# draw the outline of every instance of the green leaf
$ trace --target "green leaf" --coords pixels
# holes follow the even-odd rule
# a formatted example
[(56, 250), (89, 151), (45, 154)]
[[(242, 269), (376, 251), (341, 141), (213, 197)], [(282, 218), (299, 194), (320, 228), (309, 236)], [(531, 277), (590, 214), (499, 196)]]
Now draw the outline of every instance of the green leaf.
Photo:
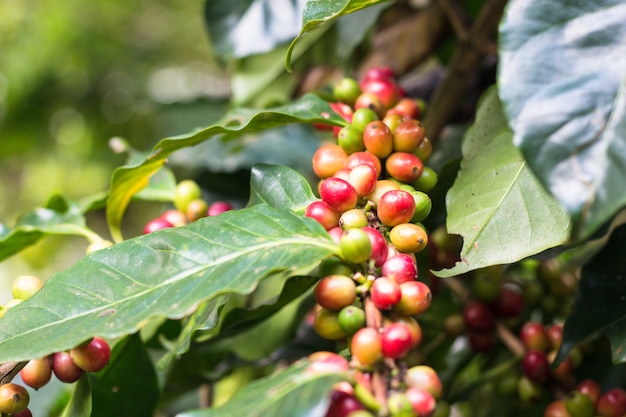
[(75, 235), (84, 236), (89, 240), (100, 238), (85, 225), (85, 218), (77, 205), (61, 196), (56, 195), (50, 198), (46, 207), (36, 209), (32, 212), (24, 215), (18, 219), (14, 229), (0, 228), (0, 261), (5, 259), (36, 243), (44, 237), (54, 235)]
[(182, 148), (194, 146), (219, 134), (239, 134), (267, 129), (290, 123), (326, 123), (340, 125), (345, 125), (346, 121), (333, 111), (327, 102), (313, 94), (307, 94), (296, 101), (286, 105), (264, 110), (250, 109), (241, 109), (233, 110), (217, 123), (208, 127), (192, 133), (164, 139), (154, 146), (150, 155), (140, 162), (123, 166), (116, 169), (113, 175), (107, 207), (107, 218), (112, 238), (116, 241), (122, 241), (121, 224), (123, 215), (133, 195), (148, 185), (149, 178), (157, 172), (165, 163), (167, 157), (174, 152)]
[(81, 377), (76, 384), (72, 395), (69, 402), (60, 417), (91, 417), (92, 407), (92, 397), (89, 380), (87, 375), (85, 372)]
[(573, 304), (571, 312), (564, 325), (563, 341), (556, 360), (561, 361), (575, 345), (589, 338), (604, 334), (610, 339), (613, 363), (626, 362), (626, 312), (624, 308), (626, 297), (626, 231), (626, 225), (621, 225), (614, 230), (604, 248), (592, 258), (590, 262), (583, 267)]
[(526, 164), (521, 154), (511, 143), (512, 133), (502, 112), (496, 89), (492, 87), (484, 96), (479, 105), (475, 122), (465, 135), (462, 147), (463, 158), (459, 175), (447, 195), (447, 225), (448, 233), (461, 235), (464, 239), (460, 261), (452, 268), (436, 272), (437, 276), (448, 277), (491, 265), (511, 263), (563, 243), (569, 235), (569, 218), (560, 206), (543, 188)]
[(152, 416), (160, 396), (157, 376), (147, 351), (136, 333), (116, 343), (113, 349), (110, 362), (103, 370), (95, 374), (89, 373), (92, 390), (93, 411), (90, 417), (129, 416)]
[(623, 181), (626, 176), (626, 34), (626, 3), (620, 0), (562, 0), (546, 2), (539, 0), (514, 0), (509, 4), (500, 28), (500, 40), (499, 87), (505, 110), (515, 134), (514, 143), (523, 153), (531, 169), (573, 218), (573, 240), (587, 237), (613, 217), (626, 203), (626, 188)]
[(250, 198), (248, 206), (264, 203), (274, 207), (288, 208), (298, 213), (303, 213), (307, 205), (316, 200), (317, 200), (308, 182), (296, 171), (284, 166), (276, 165), (258, 164), (253, 167), (251, 173), (251, 187)]
[(107, 338), (114, 338), (135, 332), (150, 320), (158, 317), (181, 318), (194, 312), (199, 304), (225, 294), (250, 294), (261, 280), (269, 276), (290, 277), (310, 272), (320, 260), (337, 252), (337, 248), (321, 225), (313, 220), (299, 216), (288, 210), (257, 205), (246, 209), (229, 211), (217, 216), (204, 218), (183, 227), (162, 229), (92, 253), (67, 270), (53, 275), (35, 295), (9, 310), (0, 323), (0, 362), (25, 360), (70, 348), (95, 335)]
[(382, 3), (389, 1), (387, 0), (343, 0), (339, 1), (333, 0), (316, 0), (312, 1), (308, 1), (304, 9), (302, 17), (302, 26), (298, 35), (290, 44), (286, 54), (285, 67), (291, 72), (291, 57), (296, 44), (305, 34), (323, 24), (334, 20), (341, 16), (345, 15)]
[(320, 417), (324, 415), (330, 399), (329, 393), (333, 384), (345, 379), (346, 375), (342, 373), (333, 373), (313, 374), (305, 371), (308, 365), (307, 361), (303, 360), (270, 376), (253, 382), (238, 390), (232, 398), (222, 407), (211, 409), (211, 408), (187, 412), (177, 415), (177, 417), (228, 417), (238, 415), (249, 417), (271, 416), (278, 417)]

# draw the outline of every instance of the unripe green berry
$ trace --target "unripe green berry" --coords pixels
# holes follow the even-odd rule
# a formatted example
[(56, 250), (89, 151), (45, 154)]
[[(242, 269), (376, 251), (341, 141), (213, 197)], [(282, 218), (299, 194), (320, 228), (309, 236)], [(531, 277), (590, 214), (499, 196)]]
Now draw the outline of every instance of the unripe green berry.
[(347, 229), (341, 237), (339, 244), (342, 254), (342, 258), (348, 262), (355, 264), (361, 263), (366, 261), (371, 257), (372, 251), (372, 245), (367, 233), (360, 229)]

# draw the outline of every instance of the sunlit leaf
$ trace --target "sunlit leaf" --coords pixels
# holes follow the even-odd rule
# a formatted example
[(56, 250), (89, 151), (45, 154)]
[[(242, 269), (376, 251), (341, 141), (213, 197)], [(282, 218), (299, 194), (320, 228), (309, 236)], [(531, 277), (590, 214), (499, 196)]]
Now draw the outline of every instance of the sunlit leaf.
[(569, 218), (556, 201), (546, 192), (527, 166), (522, 155), (512, 144), (512, 133), (504, 117), (496, 91), (493, 87), (485, 95), (479, 105), (475, 123), (465, 136), (462, 148), (463, 158), (459, 175), (447, 195), (447, 233), (462, 235), (464, 241), (460, 261), (452, 268), (436, 272), (437, 276), (446, 277), (461, 274), (468, 271), (492, 265), (511, 263), (563, 243), (569, 237)]
[(509, 4), (500, 29), (499, 87), (505, 110), (515, 134), (514, 143), (523, 153), (531, 169), (573, 218), (573, 240), (587, 237), (613, 217), (626, 203), (626, 98), (626, 3), (620, 0), (560, 0), (547, 2), (539, 0), (513, 0)]
[(276, 207), (288, 208), (296, 212), (303, 213), (306, 206), (317, 199), (314, 194), (308, 182), (298, 172), (287, 167), (276, 165), (272, 165), (258, 164), (253, 167), (251, 174), (251, 193), (248, 205), (250, 206), (261, 203), (265, 203), (271, 206)]
[(192, 133), (164, 139), (155, 145), (149, 156), (139, 163), (120, 167), (114, 172), (107, 207), (107, 219), (112, 237), (116, 241), (122, 241), (121, 224), (124, 213), (133, 195), (148, 185), (149, 178), (157, 172), (165, 163), (167, 157), (174, 152), (182, 148), (194, 146), (219, 134), (235, 134), (251, 132), (279, 126), (290, 123), (326, 123), (343, 125), (347, 122), (332, 110), (327, 102), (313, 94), (308, 94), (289, 104), (264, 110), (250, 109), (236, 109), (229, 113), (217, 123), (208, 127)]
[(246, 294), (252, 292), (263, 278), (280, 276), (284, 278), (309, 273), (321, 260), (337, 252), (337, 248), (321, 225), (313, 220), (299, 216), (288, 210), (256, 205), (247, 209), (229, 211), (217, 216), (206, 217), (183, 227), (162, 229), (92, 253), (67, 270), (53, 275), (35, 295), (9, 310), (0, 322), (0, 362), (29, 359), (70, 348), (95, 335), (114, 338), (135, 332), (151, 319), (159, 317), (181, 318), (192, 313), (200, 303), (229, 293)]
[(330, 397), (329, 393), (334, 383), (346, 378), (343, 373), (332, 373), (314, 374), (306, 372), (308, 361), (301, 361), (268, 377), (254, 381), (237, 391), (233, 397), (222, 407), (205, 409), (178, 414), (177, 417), (228, 417), (238, 415), (249, 417), (273, 416), (306, 417), (323, 417), (329, 404)]

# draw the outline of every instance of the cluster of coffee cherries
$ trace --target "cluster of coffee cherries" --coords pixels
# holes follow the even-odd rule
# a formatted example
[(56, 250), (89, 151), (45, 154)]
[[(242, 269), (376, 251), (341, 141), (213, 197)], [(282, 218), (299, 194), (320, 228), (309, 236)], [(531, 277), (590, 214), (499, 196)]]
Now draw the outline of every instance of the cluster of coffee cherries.
[(555, 400), (548, 404), (544, 413), (544, 417), (623, 417), (626, 413), (626, 391), (621, 388), (612, 388), (604, 391), (599, 383), (592, 379), (587, 379), (582, 381), (562, 399)]
[[(80, 345), (67, 351), (54, 353), (43, 358), (33, 359), (24, 364), (19, 373), (21, 379), (24, 384), (35, 389), (39, 389), (48, 383), (54, 374), (61, 382), (71, 383), (77, 381), (84, 372), (97, 372), (104, 368), (108, 363), (111, 353), (110, 345), (103, 339), (99, 337), (95, 337)], [(32, 415), (28, 407), (30, 396), (26, 388), (20, 384), (9, 382), (0, 386), (0, 414), (18, 417), (28, 417)], [(12, 287), (13, 298), (1, 311), (2, 317), (13, 306), (29, 298), (37, 292), (43, 285), (42, 281), (37, 277), (32, 275), (21, 275), (13, 280)]]
[(225, 201), (216, 201), (210, 204), (205, 201), (202, 197), (202, 192), (200, 187), (194, 180), (186, 179), (179, 182), (176, 187), (174, 198), (174, 208), (165, 211), (157, 217), (151, 220), (144, 226), (143, 233), (146, 234), (165, 228), (183, 226), (200, 218), (210, 216), (214, 216), (233, 209), (232, 205)]
[(319, 147), (312, 159), (313, 170), (320, 180), (318, 190), (320, 198), (306, 207), (305, 216), (315, 219), (327, 230), (340, 249), (340, 256), (323, 260), (319, 267), (320, 280), (314, 291), (316, 305), (312, 328), (325, 339), (346, 341), (345, 357), (325, 352), (313, 358), (315, 363), (337, 362), (339, 368), (353, 371), (354, 379), (333, 389), (326, 417), (405, 416), (431, 416), (441, 392), (441, 383), (435, 371), (423, 364), (409, 368), (405, 359), (422, 342), (422, 330), (416, 318), (430, 307), (432, 296), (429, 286), (418, 279), (416, 255), (428, 246), (428, 234), (421, 222), (430, 214), (432, 203), (427, 193), (436, 184), (436, 174), (423, 165), (433, 149), (418, 118), (422, 109), (416, 100), (404, 97), (391, 72), (379, 68), (370, 70), (360, 82), (350, 78), (341, 79), (334, 87), (335, 102), (330, 106), (350, 123), (345, 127), (333, 129), (335, 140)]

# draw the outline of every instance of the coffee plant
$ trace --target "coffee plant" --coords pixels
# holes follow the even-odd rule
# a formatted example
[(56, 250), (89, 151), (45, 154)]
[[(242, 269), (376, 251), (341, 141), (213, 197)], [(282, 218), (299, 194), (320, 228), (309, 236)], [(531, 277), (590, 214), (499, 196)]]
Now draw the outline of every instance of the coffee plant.
[[(624, 212), (626, 204), (626, 5), (619, 1), (526, 0), (469, 2), (307, 1), (282, 2), (209, 0), (204, 7), (208, 31), (216, 57), (233, 70), (229, 110), (204, 127), (162, 139), (146, 152), (135, 151), (123, 138), (111, 139), (111, 148), (129, 159), (112, 173), (109, 191), (76, 201), (58, 194), (11, 225), (0, 225), (0, 260), (5, 260), (52, 235), (85, 237), (86, 253), (77, 263), (48, 277), (12, 276), (12, 298), (0, 311), (0, 415), (228, 417), (232, 416), (407, 417), (479, 416), (626, 417), (626, 231)], [(241, 176), (192, 175), (180, 166), (191, 162), (219, 165), (226, 149), (242, 155), (246, 192), (243, 196), (226, 192)], [(156, 218), (147, 211), (140, 226), (124, 222), (128, 209), (140, 204), (160, 209)], [(56, 405), (33, 413), (39, 397), (55, 385)], [(308, 148), (298, 163), (281, 163), (267, 153), (296, 154)], [(89, 222), (103, 212), (108, 229), (100, 234)], [(412, 46), (425, 47), (436, 68), (425, 68), (426, 59)]]

